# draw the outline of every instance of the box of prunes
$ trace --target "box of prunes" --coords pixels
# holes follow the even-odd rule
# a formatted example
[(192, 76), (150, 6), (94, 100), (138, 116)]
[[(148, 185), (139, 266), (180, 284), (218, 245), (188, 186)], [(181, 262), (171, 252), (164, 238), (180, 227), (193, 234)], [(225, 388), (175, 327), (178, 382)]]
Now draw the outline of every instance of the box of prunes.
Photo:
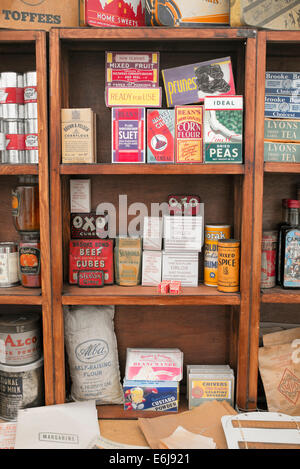
[(229, 95), (235, 95), (235, 88), (231, 60), (230, 56), (224, 58), (166, 69), (162, 71), (168, 107), (173, 107), (177, 105), (196, 104), (203, 101), (206, 96)]

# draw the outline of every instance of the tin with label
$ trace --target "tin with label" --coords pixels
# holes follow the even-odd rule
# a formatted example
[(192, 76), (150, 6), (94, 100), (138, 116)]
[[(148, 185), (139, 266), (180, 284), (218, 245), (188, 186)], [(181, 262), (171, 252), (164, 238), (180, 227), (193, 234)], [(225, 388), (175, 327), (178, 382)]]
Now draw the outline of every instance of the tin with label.
[(4, 123), (5, 145), (5, 157), (8, 163), (14, 164), (25, 163), (25, 146), (24, 123), (20, 120), (5, 120)]
[(0, 418), (7, 420), (17, 420), (18, 410), (28, 408), (44, 406), (44, 393), (43, 358), (42, 358), (30, 364), (17, 366), (12, 366), (0, 364)]
[(262, 247), (261, 270), (261, 288), (271, 288), (276, 286), (276, 257), (277, 251), (278, 235), (277, 231), (268, 231), (263, 233), (262, 242)]
[(222, 292), (239, 292), (239, 272), (240, 250), (240, 241), (232, 239), (225, 239), (218, 242), (218, 290)]
[(41, 315), (38, 313), (34, 313), (18, 313), (0, 314), (0, 363), (10, 365), (23, 365), (31, 363), (41, 358), (42, 354), (42, 334)]
[(24, 102), (23, 75), (13, 72), (2, 72), (0, 80), (0, 104), (23, 104)]
[(25, 113), (24, 105), (16, 104), (2, 104), (2, 116), (4, 120), (20, 120), (24, 119)]
[(24, 114), (25, 119), (37, 119), (38, 117), (38, 115), (37, 102), (28, 102), (24, 104), (25, 112), (25, 116)]
[(229, 239), (230, 237), (231, 228), (230, 225), (222, 225), (213, 224), (205, 226), (205, 235), (204, 258), (204, 285), (216, 287), (218, 286), (218, 241), (224, 239)]
[(84, 288), (84, 287), (89, 288), (103, 287), (104, 286), (105, 274), (104, 270), (99, 270), (97, 271), (79, 271), (78, 274), (78, 286)]
[(26, 159), (26, 163), (30, 163), (37, 164), (38, 162), (38, 157), (39, 153), (38, 148), (38, 119), (26, 119), (25, 122), (25, 145)]
[(36, 71), (32, 71), (24, 74), (24, 103), (36, 103), (37, 101), (37, 75)]
[(0, 288), (3, 287), (3, 288), (10, 287), (20, 284), (18, 273), (18, 244), (11, 242), (2, 242), (0, 245)]
[(39, 232), (34, 233), (22, 233), (22, 239), (19, 246), (19, 256), (20, 268), (21, 282), (24, 287), (33, 288), (37, 288), (41, 287), (41, 264), (40, 245)]

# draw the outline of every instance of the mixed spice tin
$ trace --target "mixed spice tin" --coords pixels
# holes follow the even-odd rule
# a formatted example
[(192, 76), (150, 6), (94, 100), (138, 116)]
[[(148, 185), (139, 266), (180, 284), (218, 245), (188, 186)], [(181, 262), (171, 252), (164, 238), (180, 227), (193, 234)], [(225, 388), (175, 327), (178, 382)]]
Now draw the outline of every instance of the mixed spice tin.
[(205, 228), (204, 265), (204, 285), (211, 286), (218, 287), (218, 244), (219, 240), (228, 239), (230, 238), (231, 229), (230, 225), (217, 225), (214, 224), (210, 225), (206, 225)]
[(239, 273), (240, 251), (240, 241), (231, 239), (218, 240), (218, 290), (222, 292), (239, 292)]

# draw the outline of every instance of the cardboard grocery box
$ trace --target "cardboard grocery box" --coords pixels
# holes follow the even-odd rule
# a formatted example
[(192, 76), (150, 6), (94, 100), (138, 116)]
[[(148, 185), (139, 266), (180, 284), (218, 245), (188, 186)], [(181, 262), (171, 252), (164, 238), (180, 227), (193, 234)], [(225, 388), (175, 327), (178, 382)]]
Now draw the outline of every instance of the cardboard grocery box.
[(264, 0), (259, 0), (255, 1), (251, 0), (241, 0), (242, 14), (241, 12), (242, 19), (245, 23), (247, 25), (254, 27), (258, 27), (266, 29), (281, 30), (300, 30), (299, 13), (299, 1), (288, 2), (287, 0), (278, 0), (274, 1)]
[(56, 0), (1, 0), (0, 17), (0, 28), (16, 29), (41, 30), (49, 31), (52, 27), (79, 27), (79, 7), (78, 0), (66, 0), (62, 1)]

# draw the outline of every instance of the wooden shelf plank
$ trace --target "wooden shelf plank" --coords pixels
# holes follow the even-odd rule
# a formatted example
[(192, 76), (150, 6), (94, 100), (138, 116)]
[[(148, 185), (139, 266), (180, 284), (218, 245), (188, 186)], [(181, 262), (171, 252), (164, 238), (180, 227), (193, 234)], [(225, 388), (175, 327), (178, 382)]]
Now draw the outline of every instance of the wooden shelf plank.
[(300, 303), (300, 289), (298, 290), (291, 289), (287, 290), (280, 287), (274, 287), (274, 288), (262, 290), (261, 299), (262, 303), (274, 303), (291, 304), (295, 304)]
[(166, 175), (187, 174), (244, 174), (245, 170), (244, 165), (236, 164), (175, 164), (171, 165), (167, 164), (62, 164), (60, 167), (60, 174), (65, 175), (99, 174), (112, 175), (144, 175), (155, 175), (162, 174)]
[(103, 288), (82, 288), (71, 285), (65, 285), (63, 292), (62, 303), (65, 305), (93, 305), (97, 304), (106, 305), (157, 305), (161, 306), (168, 305), (240, 305), (240, 294), (230, 294), (218, 292), (216, 288), (201, 285), (197, 287), (184, 287), (182, 295), (174, 296), (157, 294), (155, 287), (145, 287), (141, 286), (131, 287), (124, 287), (116, 285), (106, 286)]
[[(177, 415), (173, 412), (167, 412), (145, 411), (125, 411), (122, 405), (104, 405), (102, 406), (97, 406), (98, 418), (102, 420), (134, 420), (140, 418), (152, 418), (159, 417), (165, 415)], [(186, 396), (180, 395), (179, 408), (178, 414), (187, 411), (188, 411), (188, 403), (185, 397)]]
[(274, 173), (300, 173), (300, 163), (290, 163), (270, 162), (266, 162), (264, 165), (264, 170), (265, 172)]
[(19, 285), (14, 287), (6, 288), (0, 288), (0, 304), (16, 304), (37, 305), (41, 305), (42, 303), (41, 289), (37, 288), (25, 288)]
[(38, 173), (38, 165), (36, 164), (24, 164), (12, 165), (14, 164), (8, 165), (4, 164), (0, 164), (0, 175), (37, 175)]

